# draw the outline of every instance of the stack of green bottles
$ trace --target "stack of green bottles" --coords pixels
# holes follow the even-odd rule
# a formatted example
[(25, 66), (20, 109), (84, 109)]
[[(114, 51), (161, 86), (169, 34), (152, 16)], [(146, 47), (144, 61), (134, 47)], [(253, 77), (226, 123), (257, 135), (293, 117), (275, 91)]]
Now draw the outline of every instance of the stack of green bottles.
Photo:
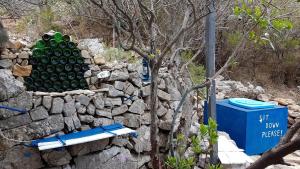
[(81, 51), (77, 48), (75, 43), (71, 41), (69, 35), (63, 35), (59, 32), (55, 32), (54, 34), (44, 34), (41, 39), (37, 41), (33, 49), (32, 50), (32, 54), (29, 59), (29, 62), (32, 66), (32, 71), (30, 76), (25, 78), (25, 83), (27, 90), (31, 91), (54, 92), (61, 92), (80, 89), (88, 89), (87, 83), (84, 77), (84, 72), (89, 69), (88, 65), (84, 63), (84, 59), (81, 55)]

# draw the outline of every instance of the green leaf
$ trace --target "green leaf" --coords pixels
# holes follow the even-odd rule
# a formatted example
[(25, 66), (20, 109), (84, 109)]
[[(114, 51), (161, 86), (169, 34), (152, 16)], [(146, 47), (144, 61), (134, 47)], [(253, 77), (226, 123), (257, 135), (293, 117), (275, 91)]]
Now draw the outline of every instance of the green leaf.
[(256, 35), (254, 31), (250, 31), (252, 32), (249, 32), (249, 38), (250, 40), (254, 40), (256, 37)]
[(240, 15), (242, 11), (240, 7), (236, 6), (235, 6), (233, 10), (234, 15), (239, 16)]
[(258, 19), (262, 14), (262, 12), (260, 7), (259, 6), (255, 6), (254, 13), (254, 14)]
[(282, 19), (276, 19), (272, 21), (272, 24), (275, 29), (279, 30), (288, 29), (288, 30), (293, 28), (293, 25), (291, 21), (284, 19), (286, 20)]
[(200, 128), (199, 128), (201, 136), (205, 136), (208, 132), (208, 127), (206, 125), (200, 124)]
[(266, 29), (268, 27), (268, 23), (267, 19), (263, 18), (260, 18), (258, 21), (259, 26), (263, 29)]

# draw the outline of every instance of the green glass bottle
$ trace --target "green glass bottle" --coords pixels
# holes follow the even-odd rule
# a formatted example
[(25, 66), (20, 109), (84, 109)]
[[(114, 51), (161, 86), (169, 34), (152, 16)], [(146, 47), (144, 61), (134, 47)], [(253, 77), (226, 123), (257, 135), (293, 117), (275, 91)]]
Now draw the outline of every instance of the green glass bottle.
[(81, 88), (83, 89), (87, 89), (88, 87), (87, 83), (85, 79), (81, 79), (79, 82)]
[(72, 80), (70, 83), (71, 88), (73, 89), (77, 89), (79, 85), (79, 82), (76, 80)]
[(56, 65), (56, 72), (58, 72), (59, 73), (64, 71), (64, 65), (60, 64)]
[(45, 71), (45, 65), (41, 64), (37, 64), (39, 65), (36, 65), (35, 69), (39, 71), (40, 72)]
[(56, 82), (58, 79), (58, 75), (57, 74), (53, 74), (50, 76), (50, 80), (53, 82)]
[(49, 57), (53, 55), (53, 52), (51, 48), (47, 47), (44, 49), (44, 54)]
[(49, 45), (52, 49), (57, 48), (58, 44), (55, 39), (51, 39), (49, 42)]
[(71, 38), (70, 37), (69, 35), (64, 35), (63, 37), (63, 41), (68, 42), (69, 42)]
[(64, 49), (63, 51), (63, 55), (67, 57), (71, 56), (71, 52), (72, 53), (70, 49)]
[(76, 48), (76, 44), (73, 42), (67, 42), (67, 48), (72, 49)]
[(42, 37), (43, 41), (48, 42), (51, 40), (52, 36), (46, 33), (42, 35)]
[(44, 42), (42, 39), (40, 39), (36, 42), (35, 47), (35, 48), (42, 49), (46, 46), (45, 40)]
[(84, 58), (80, 57), (77, 57), (76, 59), (76, 63), (79, 64), (83, 64), (84, 62)]
[(74, 56), (70, 56), (68, 60), (70, 64), (75, 64), (76, 62), (76, 57)]
[(43, 86), (39, 86), (41, 87), (38, 87), (38, 91), (45, 92), (47, 91), (46, 88), (43, 87)]
[(76, 74), (76, 78), (79, 80), (84, 78), (84, 73), (82, 72), (77, 72)]
[(49, 73), (53, 73), (55, 70), (55, 66), (53, 65), (47, 65), (47, 67), (46, 71)]
[(57, 48), (53, 49), (53, 52), (54, 56), (61, 57), (63, 54), (61, 49), (60, 48)]
[(53, 85), (51, 81), (50, 80), (46, 80), (44, 83), (44, 89), (45, 87), (48, 91), (50, 87), (51, 88)]
[(59, 63), (64, 65), (65, 64), (68, 62), (68, 58), (64, 56), (63, 56), (59, 58)]
[(82, 56), (81, 55), (80, 50), (78, 49), (73, 49), (72, 51), (72, 55), (76, 57)]
[(34, 85), (28, 85), (27, 88), (28, 91), (35, 91), (33, 92), (37, 91), (37, 87)]
[(62, 41), (58, 43), (58, 47), (61, 49), (65, 49), (67, 46), (66, 42)]
[(31, 75), (32, 78), (34, 79), (38, 79), (40, 76), (40, 74), (38, 70), (32, 70)]
[(69, 89), (70, 85), (70, 83), (69, 82), (65, 80), (65, 81), (62, 82), (62, 88), (66, 90)]
[(39, 58), (40, 57), (44, 54), (42, 49), (38, 48), (34, 48), (32, 52), (32, 56), (35, 58)]
[(67, 75), (69, 80), (74, 80), (76, 78), (76, 74), (73, 72), (69, 72)]
[(62, 72), (60, 73), (59, 74), (59, 79), (63, 81), (63, 80), (67, 80), (68, 76), (67, 77), (67, 73)]
[(89, 66), (86, 64), (84, 64), (81, 68), (83, 73), (84, 72), (85, 72), (89, 70)]
[(59, 58), (55, 56), (51, 57), (50, 61), (51, 59), (51, 64), (56, 65), (59, 63)]
[(33, 78), (31, 77), (25, 77), (24, 79), (25, 83), (29, 85), (33, 85)]
[(42, 86), (43, 82), (41, 79), (36, 79), (35, 77), (34, 84), (38, 89), (40, 86)]
[(42, 59), (40, 59), (42, 64), (48, 64), (50, 62), (50, 58), (47, 56), (45, 55), (40, 58)]
[(81, 66), (78, 64), (74, 64), (73, 69), (75, 72), (79, 72), (81, 70)]
[(63, 39), (63, 35), (59, 32), (55, 32), (54, 36), (54, 40), (58, 43), (62, 41)]
[(41, 72), (41, 75), (40, 76), (42, 80), (46, 80), (49, 79), (49, 73), (47, 72)]
[(70, 64), (66, 64), (64, 67), (64, 69), (68, 72), (73, 70), (73, 66)]
[(62, 87), (62, 86), (61, 82), (57, 81), (53, 83), (53, 88), (56, 90), (54, 91), (59, 91)]
[(29, 60), (29, 64), (34, 66), (38, 64), (39, 60), (39, 58), (37, 58), (31, 57)]
[(48, 92), (55, 92), (56, 90), (52, 87), (50, 88), (48, 88)]

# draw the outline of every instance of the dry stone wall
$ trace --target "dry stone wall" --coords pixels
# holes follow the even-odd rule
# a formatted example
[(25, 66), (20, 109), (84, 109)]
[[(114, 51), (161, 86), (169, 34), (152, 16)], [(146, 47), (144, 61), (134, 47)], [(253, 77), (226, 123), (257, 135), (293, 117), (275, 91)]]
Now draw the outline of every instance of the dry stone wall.
[[(0, 128), (3, 134), (6, 138), (0, 137), (0, 169), (27, 169), (50, 168), (79, 169), (116, 168), (122, 166), (125, 168), (148, 168), (150, 159), (149, 152), (151, 150), (150, 137), (150, 114), (149, 110), (150, 98), (150, 88), (149, 84), (143, 84), (140, 77), (141, 69), (140, 64), (119, 63), (107, 63), (103, 60), (99, 63), (99, 58), (103, 58), (99, 53), (93, 54), (91, 46), (101, 44), (95, 40), (89, 41), (85, 40), (83, 44), (79, 42), (79, 46), (82, 50), (82, 54), (86, 58), (86, 62), (90, 62), (90, 70), (86, 71), (84, 76), (88, 83), (90, 90), (78, 90), (59, 93), (51, 93), (26, 91), (23, 82), (22, 76), (14, 73), (14, 68), (17, 63), (13, 60), (18, 58), (23, 51), (28, 54), (29, 50), (22, 48), (16, 51), (22, 51), (18, 54), (14, 53), (10, 50), (8, 55), (18, 55), (13, 59), (8, 59), (13, 63), (10, 65), (2, 66), (0, 70), (0, 105), (16, 108), (20, 110), (27, 110), (19, 112), (8, 109), (0, 109)], [(37, 139), (62, 134), (85, 130), (103, 125), (109, 125), (115, 123), (120, 123), (137, 131), (139, 137), (135, 138), (127, 136), (122, 136), (76, 145), (54, 150), (40, 151), (36, 148), (27, 146), (20, 142), (8, 140), (7, 138), (23, 141)], [(161, 152), (165, 152), (172, 118), (175, 109), (181, 97), (180, 92), (170, 84), (174, 81), (166, 68), (160, 69), (158, 99), (159, 97), (158, 109), (158, 115), (159, 131), (158, 138)]]

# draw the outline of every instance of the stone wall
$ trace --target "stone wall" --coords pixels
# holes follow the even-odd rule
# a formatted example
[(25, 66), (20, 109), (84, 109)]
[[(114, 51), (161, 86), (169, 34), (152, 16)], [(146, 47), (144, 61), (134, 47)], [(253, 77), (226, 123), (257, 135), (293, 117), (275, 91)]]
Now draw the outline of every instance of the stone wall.
[[(139, 137), (135, 138), (127, 136), (122, 136), (76, 145), (54, 150), (40, 151), (35, 148), (29, 146), (25, 146), (21, 143), (12, 141), (2, 137), (0, 141), (0, 169), (11, 169), (66, 168), (86, 169), (89, 168), (116, 168), (122, 165), (125, 168), (148, 168), (150, 159), (149, 152), (151, 150), (150, 139), (150, 115), (149, 111), (150, 93), (150, 88), (149, 84), (143, 84), (140, 77), (141, 69), (140, 64), (118, 63), (106, 63), (103, 57), (92, 51), (93, 47), (89, 46), (89, 42), (85, 41), (84, 43), (80, 43), (82, 51), (82, 55), (86, 58), (86, 62), (90, 62), (90, 70), (85, 73), (85, 77), (91, 90), (79, 90), (60, 93), (53, 93), (35, 92), (27, 91), (23, 84), (23, 80), (21, 76), (16, 76), (14, 59), (18, 60), (20, 53), (25, 52), (29, 53), (28, 49), (21, 48), (19, 54), (9, 51), (8, 55), (15, 55), (18, 57), (13, 59), (10, 66), (1, 66), (6, 69), (0, 69), (0, 104), (27, 111), (25, 113), (4, 109), (0, 109), (0, 128), (4, 136), (8, 138), (22, 141), (85, 130), (99, 126), (120, 123), (137, 131)], [(159, 99), (157, 117), (159, 128), (158, 138), (160, 149), (163, 154), (167, 149), (167, 137), (171, 126), (171, 122), (174, 111), (181, 97), (180, 93), (176, 88), (174, 81), (166, 68), (160, 69), (158, 97)], [(108, 76), (97, 77), (98, 73), (103, 73)], [(1, 61), (10, 59), (4, 57)], [(93, 42), (94, 44), (99, 45), (100, 43)]]

